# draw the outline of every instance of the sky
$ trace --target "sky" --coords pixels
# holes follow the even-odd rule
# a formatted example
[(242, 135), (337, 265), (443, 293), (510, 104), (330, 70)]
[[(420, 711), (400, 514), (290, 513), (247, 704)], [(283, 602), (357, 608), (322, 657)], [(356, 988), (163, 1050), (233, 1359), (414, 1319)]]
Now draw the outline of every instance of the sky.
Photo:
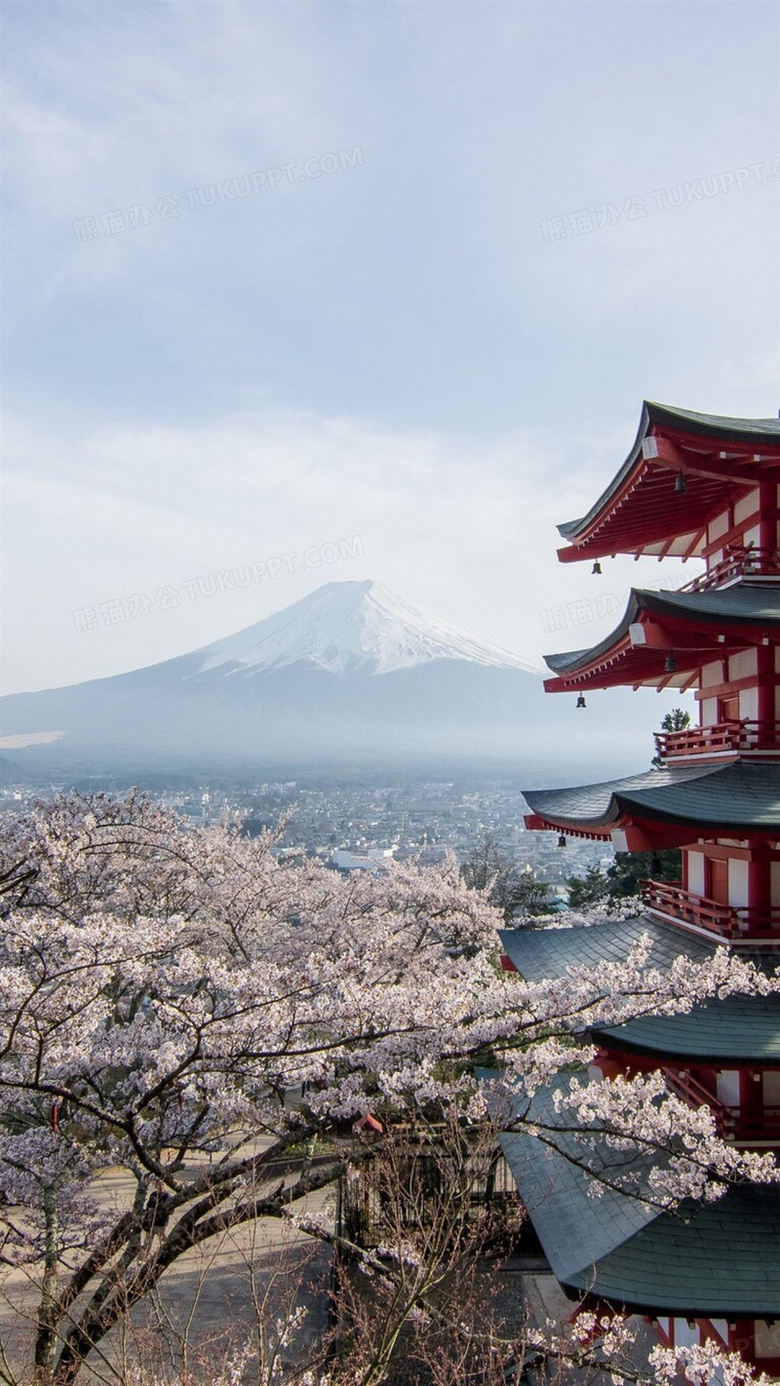
[(4, 693), (100, 678), (176, 656), (249, 625), (330, 581), (373, 579), (446, 621), (539, 665), (545, 652), (591, 645), (617, 623), (628, 585), (674, 585), (689, 576), (677, 561), (605, 561), (603, 576), (556, 560), (557, 524), (584, 514), (630, 450), (644, 398), (725, 416), (768, 417), (778, 413), (780, 123), (778, 119), (780, 9), (773, 4), (610, 0), (381, 0), (249, 3), (154, 0), (9, 0), (5, 7), (4, 414)]

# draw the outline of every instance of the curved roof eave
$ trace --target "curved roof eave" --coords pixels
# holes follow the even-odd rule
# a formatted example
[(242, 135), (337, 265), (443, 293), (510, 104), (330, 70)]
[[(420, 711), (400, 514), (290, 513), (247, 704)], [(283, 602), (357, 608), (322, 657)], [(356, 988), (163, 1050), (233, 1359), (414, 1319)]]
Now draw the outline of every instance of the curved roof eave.
[(569, 540), (576, 538), (596, 517), (615, 493), (620, 489), (641, 455), (642, 445), (651, 422), (649, 401), (643, 401), (642, 412), (636, 438), (626, 459), (603, 492), (584, 517), (557, 525), (557, 529), (562, 538)]
[[(641, 1310), (733, 1317), (776, 1317), (780, 1312), (780, 1189), (752, 1184), (730, 1187), (719, 1201), (688, 1201), (678, 1210), (659, 1209), (653, 1186), (653, 1172), (666, 1162), (662, 1152), (616, 1151), (589, 1126), (581, 1137), (570, 1114), (563, 1126), (554, 1106), (555, 1080), (532, 1096), (526, 1116), (546, 1130), (544, 1142), (526, 1129), (504, 1131), (498, 1139), (556, 1278), (567, 1288)], [(606, 1174), (599, 1198), (592, 1197), (593, 1181)]]
[(701, 829), (702, 833), (714, 831), (742, 834), (748, 831), (780, 837), (780, 765), (758, 761), (736, 762), (724, 764), (669, 766), (619, 780), (563, 789), (521, 791), (533, 814), (565, 831), (566, 825), (594, 831), (615, 826), (621, 819), (659, 822)]
[(572, 541), (590, 526), (610, 500), (623, 485), (641, 458), (643, 442), (651, 426), (660, 425), (680, 430), (694, 436), (729, 440), (742, 443), (763, 442), (780, 442), (780, 419), (759, 419), (749, 420), (707, 415), (663, 405), (650, 401), (643, 401), (642, 412), (636, 438), (626, 460), (585, 516), (556, 526), (562, 538)]
[(774, 1067), (780, 1064), (780, 997), (775, 993), (768, 996), (734, 996), (703, 1003), (688, 1013), (669, 1016), (656, 1015), (628, 1021), (621, 1025), (593, 1028), (594, 1039), (612, 1049), (648, 1057), (660, 1056), (691, 1063), (724, 1062), (752, 1063)]
[(767, 626), (780, 625), (780, 590), (747, 583), (739, 583), (728, 589), (712, 589), (699, 592), (661, 592), (645, 589), (632, 589), (623, 617), (611, 633), (595, 645), (587, 649), (553, 654), (544, 658), (548, 668), (557, 675), (570, 674), (609, 654), (626, 635), (630, 627), (642, 611), (678, 620), (717, 625), (719, 633), (729, 622), (742, 626)]

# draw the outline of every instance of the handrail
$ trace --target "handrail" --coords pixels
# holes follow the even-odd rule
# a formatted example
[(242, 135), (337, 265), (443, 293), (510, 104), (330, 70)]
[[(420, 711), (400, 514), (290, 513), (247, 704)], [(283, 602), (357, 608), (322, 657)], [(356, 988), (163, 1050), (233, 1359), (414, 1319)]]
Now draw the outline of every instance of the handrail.
[(757, 1109), (751, 1109), (724, 1103), (688, 1072), (676, 1070), (668, 1066), (662, 1066), (661, 1071), (668, 1085), (695, 1109), (706, 1105), (712, 1112), (718, 1136), (739, 1140), (780, 1140), (780, 1105), (765, 1105)]
[(663, 760), (694, 755), (749, 752), (756, 751), (780, 752), (780, 730), (776, 721), (770, 724), (771, 730), (757, 720), (748, 718), (709, 724), (701, 727), (691, 727), (678, 731), (655, 733), (657, 753)]
[(733, 580), (758, 576), (780, 577), (780, 550), (757, 546), (727, 546), (725, 557), (679, 589), (684, 592), (705, 590)]
[(761, 907), (728, 905), (685, 890), (679, 882), (657, 881), (649, 879), (640, 882), (646, 904), (650, 908), (700, 928), (719, 933), (726, 937), (747, 937), (780, 939), (780, 906)]

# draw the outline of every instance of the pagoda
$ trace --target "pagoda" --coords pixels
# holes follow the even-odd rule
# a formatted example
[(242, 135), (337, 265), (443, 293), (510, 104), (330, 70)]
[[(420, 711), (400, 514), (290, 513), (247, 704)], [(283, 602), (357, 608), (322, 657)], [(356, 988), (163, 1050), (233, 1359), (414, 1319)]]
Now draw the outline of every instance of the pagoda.
[[(602, 841), (625, 853), (681, 848), (681, 879), (646, 881), (642, 916), (577, 928), (502, 932), (503, 965), (533, 980), (552, 978), (583, 964), (606, 968), (649, 935), (649, 964), (663, 968), (680, 954), (702, 961), (723, 945), (772, 972), (780, 961), (780, 428), (779, 421), (721, 418), (645, 403), (637, 436), (627, 459), (586, 516), (560, 526), (562, 562), (589, 561), (599, 574), (602, 559), (619, 554), (703, 559), (704, 571), (679, 592), (632, 590), (622, 621), (593, 648), (549, 656), (547, 691), (574, 694), (581, 709), (588, 691), (624, 684), (694, 692), (699, 714), (697, 727), (657, 734), (657, 766), (628, 778), (580, 787), (526, 792), (528, 828)], [(714, 1340), (769, 1373), (780, 1373), (780, 1188), (767, 1186), (732, 1187), (720, 1200), (666, 1213), (610, 1187), (600, 1199), (588, 1198), (589, 1178), (579, 1165), (576, 1134), (567, 1133), (554, 1155), (532, 1136), (506, 1134), (502, 1139), (507, 1160), (550, 1263), (564, 1290), (582, 1303), (645, 1315), (668, 1346)], [(693, 1106), (708, 1104), (721, 1136), (746, 1149), (780, 1149), (780, 998), (775, 996), (714, 999), (683, 1015), (646, 1017), (592, 1033), (598, 1052), (594, 1080), (661, 1069), (671, 1089)], [(652, 1168), (638, 1160), (636, 1185), (639, 1193)]]

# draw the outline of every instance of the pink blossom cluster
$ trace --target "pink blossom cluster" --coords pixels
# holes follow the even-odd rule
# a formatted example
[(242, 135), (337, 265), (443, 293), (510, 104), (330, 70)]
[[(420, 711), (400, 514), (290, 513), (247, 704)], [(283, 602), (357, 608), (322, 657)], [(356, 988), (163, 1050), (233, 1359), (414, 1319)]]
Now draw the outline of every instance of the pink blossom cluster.
[[(129, 1258), (122, 1306), (143, 1293), (182, 1247), (213, 1233), (217, 1213), (234, 1221), (283, 1213), (301, 1194), (338, 1176), (353, 1151), (352, 1123), (370, 1111), (391, 1122), (415, 1111), (455, 1107), (466, 1124), (485, 1120), (485, 1098), (472, 1071), (476, 1060), (501, 1071), (498, 1083), (521, 1126), (523, 1103), (567, 1066), (583, 1069), (593, 1054), (581, 1038), (594, 1024), (616, 1025), (636, 1015), (683, 1012), (711, 996), (761, 993), (779, 985), (724, 951), (701, 965), (682, 957), (664, 972), (649, 967), (646, 938), (622, 964), (576, 970), (543, 985), (502, 973), (497, 966), (499, 914), (479, 891), (465, 889), (454, 857), (435, 867), (390, 862), (386, 873), (341, 876), (314, 860), (288, 865), (275, 857), (273, 833), (251, 841), (234, 826), (184, 830), (172, 815), (140, 798), (83, 800), (72, 794), (11, 823), (0, 863), (7, 907), (0, 929), (0, 1187), (6, 1200), (0, 1221), (5, 1261), (43, 1259), (61, 1268), (81, 1249), (78, 1291), (108, 1271), (122, 1247)], [(716, 1137), (709, 1114), (691, 1110), (653, 1077), (585, 1085), (562, 1079), (557, 1104), (621, 1148), (672, 1153), (659, 1167), (652, 1196), (660, 1202), (715, 1195), (729, 1180), (777, 1178), (771, 1157), (739, 1153)], [(109, 1163), (129, 1171), (138, 1189), (135, 1211), (121, 1227), (89, 1199), (90, 1178)], [(290, 1184), (289, 1150), (318, 1133), (337, 1154), (300, 1169)], [(111, 1317), (101, 1299), (88, 1322), (93, 1334)], [(78, 1353), (83, 1337), (71, 1326), (62, 1352)], [(133, 1236), (152, 1258), (132, 1260)], [(72, 1300), (56, 1302), (65, 1316)]]

